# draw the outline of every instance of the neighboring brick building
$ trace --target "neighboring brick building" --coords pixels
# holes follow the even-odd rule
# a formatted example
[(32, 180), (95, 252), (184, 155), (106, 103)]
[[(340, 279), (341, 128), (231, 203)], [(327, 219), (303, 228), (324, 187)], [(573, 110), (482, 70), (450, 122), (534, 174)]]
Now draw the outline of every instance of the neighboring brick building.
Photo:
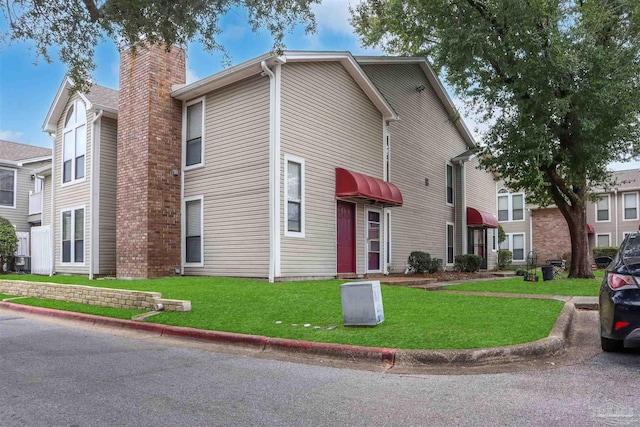
[[(536, 252), (538, 263), (543, 264), (549, 259), (559, 259), (563, 254), (572, 252), (568, 224), (557, 207), (542, 208), (526, 204), (526, 196), (523, 192), (509, 193), (502, 182), (497, 193), (498, 215), (500, 223), (508, 237), (502, 248), (511, 250), (524, 248), (524, 258), (516, 257), (514, 252), (514, 265), (524, 265), (526, 261), (526, 252), (532, 250)], [(616, 185), (608, 189), (598, 188), (594, 190), (597, 195), (597, 202), (588, 202), (586, 207), (587, 221), (587, 230), (590, 248), (610, 246), (619, 246), (626, 234), (638, 230), (640, 222), (640, 169), (615, 171), (612, 177)]]

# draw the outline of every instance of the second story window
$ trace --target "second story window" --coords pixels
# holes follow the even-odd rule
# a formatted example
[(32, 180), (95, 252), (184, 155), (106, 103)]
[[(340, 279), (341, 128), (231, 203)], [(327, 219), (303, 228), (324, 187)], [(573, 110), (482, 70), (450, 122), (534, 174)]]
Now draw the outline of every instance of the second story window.
[(602, 195), (598, 197), (596, 205), (596, 222), (608, 221), (610, 220), (609, 211), (609, 195)]
[(202, 164), (202, 157), (203, 147), (202, 143), (203, 137), (203, 128), (204, 100), (200, 99), (186, 106), (186, 130), (185, 153), (185, 167), (190, 167)]
[(512, 194), (506, 193), (506, 190), (500, 190), (498, 197), (498, 221), (524, 221), (524, 195), (521, 193)]
[(624, 193), (623, 196), (624, 220), (638, 220), (638, 193), (634, 192), (635, 193)]
[(16, 174), (16, 169), (8, 169), (0, 168), (0, 207), (15, 207)]
[(453, 168), (452, 166), (447, 164), (446, 167), (446, 186), (447, 196), (446, 200), (447, 204), (453, 204), (454, 202), (453, 176)]
[(66, 183), (81, 179), (85, 177), (85, 165), (87, 138), (86, 110), (83, 102), (76, 99), (68, 110), (63, 131), (63, 159), (62, 182)]

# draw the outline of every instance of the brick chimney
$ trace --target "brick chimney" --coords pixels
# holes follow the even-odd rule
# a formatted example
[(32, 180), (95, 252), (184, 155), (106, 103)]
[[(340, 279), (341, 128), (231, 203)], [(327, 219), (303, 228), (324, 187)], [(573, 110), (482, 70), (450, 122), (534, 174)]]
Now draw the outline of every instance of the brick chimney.
[(181, 264), (181, 178), (173, 174), (174, 169), (181, 172), (182, 103), (170, 97), (171, 85), (186, 83), (186, 56), (184, 50), (174, 46), (168, 52), (164, 46), (155, 45), (137, 50), (134, 56), (130, 50), (121, 53), (118, 110), (117, 157), (116, 230), (117, 276), (121, 278), (149, 278), (175, 275)]

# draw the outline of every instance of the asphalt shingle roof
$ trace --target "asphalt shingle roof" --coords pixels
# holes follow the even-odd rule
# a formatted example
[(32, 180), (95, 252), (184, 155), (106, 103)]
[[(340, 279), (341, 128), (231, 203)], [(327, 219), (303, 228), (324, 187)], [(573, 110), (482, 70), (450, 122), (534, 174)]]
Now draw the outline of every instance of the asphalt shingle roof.
[(85, 93), (85, 95), (94, 106), (96, 105), (111, 108), (117, 110), (118, 106), (118, 91), (113, 89), (102, 86), (96, 84), (93, 85), (88, 93)]
[(52, 153), (51, 149), (25, 144), (2, 140), (0, 140), (0, 159), (4, 160), (15, 161), (50, 156)]

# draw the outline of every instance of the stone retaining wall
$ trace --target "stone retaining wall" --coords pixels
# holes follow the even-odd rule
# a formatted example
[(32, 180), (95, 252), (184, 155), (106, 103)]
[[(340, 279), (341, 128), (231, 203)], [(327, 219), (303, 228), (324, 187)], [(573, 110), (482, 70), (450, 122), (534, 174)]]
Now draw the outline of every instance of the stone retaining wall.
[(175, 311), (182, 312), (191, 311), (191, 302), (187, 300), (181, 300), (163, 299), (161, 293), (96, 287), (39, 282), (35, 282), (8, 280), (0, 280), (0, 293), (15, 296), (33, 297), (65, 301), (107, 307), (142, 310), (158, 310), (162, 304), (162, 311)]

